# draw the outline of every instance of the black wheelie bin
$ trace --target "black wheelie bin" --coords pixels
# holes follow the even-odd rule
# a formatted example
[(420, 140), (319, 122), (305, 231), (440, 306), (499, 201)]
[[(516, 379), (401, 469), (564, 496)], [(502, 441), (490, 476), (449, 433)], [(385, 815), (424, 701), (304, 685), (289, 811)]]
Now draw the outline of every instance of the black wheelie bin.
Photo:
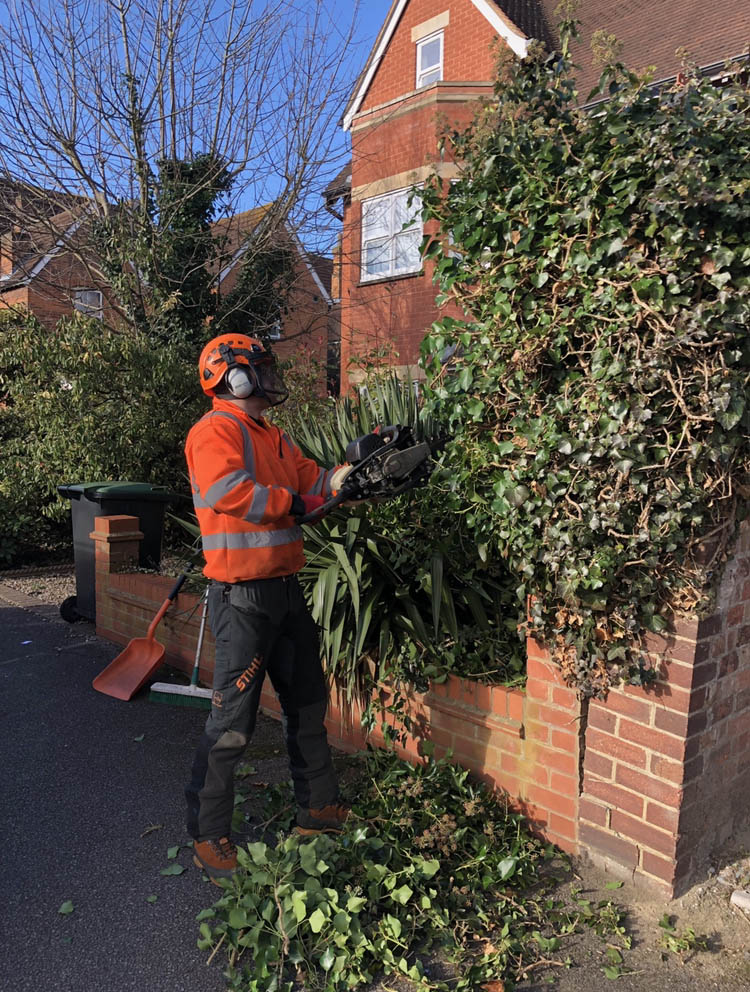
[(95, 564), (95, 546), (89, 535), (94, 530), (96, 517), (122, 514), (136, 516), (140, 520), (139, 529), (145, 534), (140, 546), (139, 567), (158, 570), (161, 559), (161, 549), (165, 511), (168, 504), (177, 500), (177, 496), (165, 487), (146, 483), (120, 481), (61, 485), (57, 487), (60, 494), (71, 499), (71, 508), (76, 586), (76, 595), (68, 598), (60, 605), (60, 612), (65, 621), (72, 622), (82, 619), (95, 620), (96, 615)]

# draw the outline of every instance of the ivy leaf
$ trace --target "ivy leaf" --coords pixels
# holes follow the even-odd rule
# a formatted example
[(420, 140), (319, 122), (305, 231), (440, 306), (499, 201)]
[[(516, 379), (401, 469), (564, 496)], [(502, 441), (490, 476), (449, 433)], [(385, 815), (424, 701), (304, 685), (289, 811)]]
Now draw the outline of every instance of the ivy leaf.
[(268, 846), (262, 842), (255, 842), (257, 843), (248, 844), (247, 849), (251, 856), (253, 861), (256, 865), (261, 866), (268, 864), (268, 858), (267, 854), (268, 850)]
[(397, 902), (402, 905), (405, 905), (409, 900), (413, 894), (413, 890), (408, 885), (404, 884), (400, 888), (395, 890), (391, 893), (391, 897)]
[(518, 860), (517, 857), (509, 857), (502, 860), (498, 865), (498, 869), (501, 881), (505, 881), (513, 875), (516, 869)]
[(329, 971), (333, 965), (335, 960), (335, 955), (330, 945), (321, 956), (319, 960), (321, 966), (325, 971)]
[(72, 914), (74, 910), (74, 905), (72, 901), (68, 900), (68, 901), (63, 902), (59, 909), (58, 908), (58, 913), (65, 916)]
[(161, 870), (160, 874), (164, 876), (179, 876), (186, 870), (185, 867), (176, 863)]

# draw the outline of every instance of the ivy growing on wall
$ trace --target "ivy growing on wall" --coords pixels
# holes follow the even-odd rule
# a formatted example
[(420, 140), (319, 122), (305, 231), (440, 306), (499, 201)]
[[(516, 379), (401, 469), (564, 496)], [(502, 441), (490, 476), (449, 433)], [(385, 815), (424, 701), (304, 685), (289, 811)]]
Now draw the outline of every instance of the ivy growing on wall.
[(704, 610), (750, 493), (750, 417), (748, 410), (750, 279), (750, 99), (740, 74), (715, 83), (687, 70), (676, 85), (659, 91), (618, 63), (607, 66), (587, 108), (576, 92), (568, 44), (576, 26), (570, 19), (561, 25), (562, 51), (552, 56), (538, 48), (522, 61), (500, 61), (494, 97), (465, 132), (444, 136), (460, 166), (459, 179), (447, 188), (437, 177), (421, 192), (426, 220), (438, 220), (442, 234), (425, 243), (447, 313), (423, 342), (423, 360), (431, 380), (431, 407), (456, 435), (449, 456), (457, 485), (454, 512), (465, 514), (482, 557), (502, 557), (516, 578), (519, 617), (525, 620), (527, 596), (533, 597), (529, 625), (551, 648), (567, 679), (587, 694), (601, 694), (614, 679), (653, 679), (644, 649), (644, 635), (668, 630), (678, 611)]

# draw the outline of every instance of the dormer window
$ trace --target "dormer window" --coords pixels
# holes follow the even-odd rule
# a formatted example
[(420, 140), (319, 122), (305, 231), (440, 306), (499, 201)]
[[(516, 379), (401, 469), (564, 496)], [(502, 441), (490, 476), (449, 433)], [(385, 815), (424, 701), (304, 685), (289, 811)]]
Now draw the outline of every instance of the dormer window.
[(419, 89), (443, 78), (443, 32), (439, 31), (421, 39), (417, 43), (417, 65), (416, 88)]

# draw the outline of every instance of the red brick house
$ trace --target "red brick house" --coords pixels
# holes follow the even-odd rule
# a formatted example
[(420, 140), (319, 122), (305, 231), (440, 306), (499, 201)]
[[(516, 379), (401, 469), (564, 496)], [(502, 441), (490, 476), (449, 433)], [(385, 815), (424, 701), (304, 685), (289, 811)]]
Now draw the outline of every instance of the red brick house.
[[(394, 0), (360, 77), (356, 81), (341, 124), (351, 136), (352, 162), (326, 190), (327, 206), (343, 218), (340, 261), (342, 379), (348, 373), (353, 382), (358, 374), (346, 368), (353, 359), (378, 351), (388, 355), (393, 365), (415, 371), (420, 339), (438, 315), (430, 264), (421, 265), (418, 248), (423, 232), (415, 203), (408, 205), (408, 192), (435, 170), (448, 181), (457, 171), (454, 162), (438, 160), (439, 121), (456, 128), (469, 123), (478, 100), (491, 94), (494, 63), (493, 44), (505, 45), (522, 58), (534, 38), (554, 48), (557, 0)], [(593, 33), (600, 29), (618, 38), (624, 62), (637, 70), (652, 65), (655, 82), (667, 83), (681, 68), (677, 48), (685, 47), (705, 73), (719, 73), (725, 61), (745, 54), (750, 36), (750, 5), (732, 0), (718, 0), (710, 6), (698, 0), (674, 0), (660, 5), (644, 0), (581, 0), (578, 13), (582, 25), (581, 38), (572, 51), (580, 70), (577, 85), (584, 101), (598, 78), (590, 47)], [(410, 231), (401, 230), (411, 216), (416, 220)]]
[[(65, 202), (41, 190), (38, 196), (7, 183), (0, 190), (0, 309), (20, 308), (32, 313), (51, 330), (60, 318), (79, 310), (115, 326), (121, 323), (114, 298), (87, 243), (90, 212), (86, 202)], [(286, 314), (269, 335), (279, 356), (312, 363), (319, 371), (320, 392), (337, 387), (326, 379), (329, 350), (339, 337), (331, 293), (332, 261), (306, 251), (294, 232), (285, 225), (281, 236), (291, 249), (295, 260)], [(215, 235), (223, 242), (216, 277), (217, 292), (224, 297), (234, 288), (251, 240), (270, 208), (260, 207), (216, 222)], [(35, 202), (28, 203), (30, 222), (22, 229), (16, 222), (30, 196)]]

